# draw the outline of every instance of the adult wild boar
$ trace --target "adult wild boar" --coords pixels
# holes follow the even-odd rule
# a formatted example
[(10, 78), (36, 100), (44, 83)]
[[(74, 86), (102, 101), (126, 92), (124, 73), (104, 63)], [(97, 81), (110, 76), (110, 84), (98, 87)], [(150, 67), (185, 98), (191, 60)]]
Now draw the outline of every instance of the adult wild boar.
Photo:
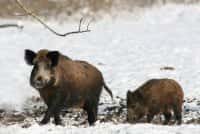
[(181, 124), (182, 116), (182, 106), (184, 93), (181, 87), (175, 80), (169, 79), (151, 79), (145, 83), (133, 92), (128, 91), (127, 94), (127, 121), (131, 123), (135, 122), (140, 119), (144, 116), (146, 115), (147, 117), (147, 122), (151, 122), (154, 116), (155, 115), (160, 113), (164, 114), (165, 120), (162, 124), (168, 124), (170, 120), (172, 115), (172, 110), (173, 112), (176, 120), (178, 124)]
[(98, 104), (100, 95), (103, 86), (112, 98), (112, 93), (108, 87), (105, 84), (103, 77), (101, 73), (97, 68), (90, 64), (84, 61), (73, 60), (57, 51), (40, 50), (36, 53), (30, 50), (25, 50), (25, 60), (29, 65), (33, 65), (33, 69), (31, 73), (30, 80), (30, 84), (39, 91), (40, 95), (43, 99), (47, 106), (48, 107), (44, 117), (40, 123), (45, 124), (49, 122), (51, 116), (53, 116), (55, 121), (55, 125), (61, 124), (61, 120), (59, 116), (60, 112), (64, 107), (66, 108), (73, 107), (82, 108), (87, 111), (88, 117), (88, 121), (91, 126), (97, 119)]

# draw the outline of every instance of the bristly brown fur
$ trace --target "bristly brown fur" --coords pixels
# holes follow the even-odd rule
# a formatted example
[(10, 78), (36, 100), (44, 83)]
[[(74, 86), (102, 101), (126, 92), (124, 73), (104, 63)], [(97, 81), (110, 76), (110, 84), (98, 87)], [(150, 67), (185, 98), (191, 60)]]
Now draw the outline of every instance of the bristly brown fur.
[[(54, 116), (56, 125), (61, 123), (59, 116), (60, 111), (63, 107), (67, 108), (72, 107), (76, 107), (83, 108), (88, 114), (88, 121), (91, 126), (97, 119), (98, 104), (100, 95), (103, 87), (107, 87), (104, 82), (102, 74), (97, 68), (90, 64), (84, 61), (79, 61), (73, 60), (63, 55), (58, 52), (59, 56), (58, 57), (58, 61), (56, 66), (52, 67), (52, 71), (56, 75), (52, 78), (53, 84), (46, 87), (38, 90), (45, 103), (47, 104), (48, 108), (44, 118), (41, 122), (41, 124), (45, 124), (49, 121), (51, 116)], [(50, 53), (51, 55), (51, 51), (45, 50), (41, 50), (35, 55), (34, 62), (42, 60), (46, 62), (50, 60), (47, 55)], [(109, 92), (112, 97), (112, 92), (107, 88), (106, 90)], [(54, 51), (55, 55), (57, 53)]]
[(171, 117), (171, 112), (173, 111), (178, 124), (181, 124), (181, 120), (182, 106), (184, 93), (181, 87), (175, 80), (169, 79), (154, 79), (150, 80), (145, 83), (140, 87), (133, 92), (128, 91), (127, 96), (127, 109), (128, 111), (127, 118), (129, 122), (134, 122), (138, 120), (145, 115), (147, 115), (147, 120), (149, 123), (153, 119), (154, 115), (161, 113), (165, 115), (165, 120), (164, 124), (168, 124), (169, 121)]

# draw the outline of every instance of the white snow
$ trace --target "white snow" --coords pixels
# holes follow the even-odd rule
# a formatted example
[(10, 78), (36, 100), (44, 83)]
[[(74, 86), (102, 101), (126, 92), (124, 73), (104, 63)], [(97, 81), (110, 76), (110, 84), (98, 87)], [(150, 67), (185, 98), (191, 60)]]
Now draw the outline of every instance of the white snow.
[(111, 134), (191, 134), (189, 133), (195, 134), (199, 134), (200, 130), (200, 126), (198, 125), (191, 125), (171, 126), (163, 126), (148, 124), (139, 124), (133, 125), (127, 124), (115, 125), (108, 123), (105, 124), (100, 124), (96, 125), (93, 127), (80, 127), (68, 126), (64, 127), (52, 125), (53, 124), (40, 127), (37, 123), (31, 127), (27, 129), (23, 129), (19, 127), (16, 125), (9, 127), (3, 127), (0, 129), (0, 133), (3, 134), (13, 134), (17, 133), (22, 134), (36, 134), (34, 133), (41, 134), (47, 134), (45, 133), (52, 134), (84, 134)]
[[(185, 98), (192, 98), (196, 97), (200, 100), (200, 39), (200, 5), (194, 5), (188, 6), (182, 5), (167, 5), (160, 8), (149, 9), (141, 15), (127, 13), (126, 16), (120, 16), (115, 19), (106, 17), (102, 20), (91, 25), (92, 32), (78, 35), (74, 35), (63, 38), (54, 35), (45, 29), (39, 24), (35, 22), (31, 22), (27, 21), (23, 22), (25, 26), (23, 30), (13, 29), (0, 29), (0, 63), (1, 67), (0, 72), (0, 109), (13, 110), (22, 110), (26, 99), (38, 94), (29, 84), (29, 78), (31, 67), (25, 64), (24, 59), (24, 49), (32, 49), (36, 51), (42, 48), (47, 48), (53, 50), (57, 50), (75, 59), (86, 60), (95, 65), (101, 70), (107, 83), (112, 90), (115, 96), (125, 97), (127, 89), (134, 90), (145, 81), (152, 78), (162, 78), (164, 77), (176, 79), (183, 87), (185, 94)], [(135, 124), (137, 125), (123, 124), (115, 125), (111, 123), (98, 123), (93, 127), (79, 127), (69, 126), (61, 127), (50, 124), (41, 127), (37, 123), (26, 129), (21, 128), (19, 125), (5, 126), (0, 126), (0, 134), (10, 134), (14, 133), (23, 134), (33, 134), (37, 133), (42, 134), (50, 133), (55, 134), (75, 133), (116, 134), (150, 134), (186, 134), (190, 133), (195, 134), (200, 134), (200, 125), (162, 126), (148, 124)], [(61, 25), (52, 21), (50, 25), (62, 32), (70, 31), (77, 28), (76, 22), (66, 23)], [(164, 66), (171, 66), (176, 69), (172, 71), (161, 71), (160, 68)], [(192, 103), (185, 106), (200, 111), (200, 108)], [(102, 100), (110, 101), (107, 94), (103, 92)], [(11, 22), (11, 20), (3, 20), (0, 22)]]

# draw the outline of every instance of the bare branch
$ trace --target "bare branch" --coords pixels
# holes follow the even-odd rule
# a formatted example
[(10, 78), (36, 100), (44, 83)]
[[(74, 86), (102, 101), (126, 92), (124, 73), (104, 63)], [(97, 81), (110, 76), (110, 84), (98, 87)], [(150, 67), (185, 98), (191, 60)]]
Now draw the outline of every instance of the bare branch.
[(40, 23), (51, 32), (56, 35), (59, 36), (63, 36), (63, 37), (67, 36), (71, 34), (76, 34), (88, 32), (92, 31), (88, 29), (89, 25), (89, 23), (86, 30), (81, 30), (81, 26), (83, 19), (82, 17), (80, 20), (79, 26), (77, 31), (68, 32), (63, 34), (57, 32), (45, 23), (35, 14), (24, 6), (20, 1), (21, 0), (16, 0), (17, 5), (18, 4), (20, 8), (24, 10), (27, 14), (35, 19)]
[(19, 29), (23, 29), (24, 26), (23, 25), (15, 24), (0, 24), (0, 28), (6, 28), (15, 27)]
[(28, 14), (26, 13), (21, 14), (23, 13), (14, 13), (16, 14), (12, 14), (12, 16), (20, 16), (18, 17), (24, 16), (28, 16)]
[(87, 28), (88, 31), (89, 29), (89, 27), (92, 21), (91, 19), (88, 23)]
[(84, 18), (81, 18), (79, 24), (79, 31), (81, 31), (81, 26), (83, 19)]

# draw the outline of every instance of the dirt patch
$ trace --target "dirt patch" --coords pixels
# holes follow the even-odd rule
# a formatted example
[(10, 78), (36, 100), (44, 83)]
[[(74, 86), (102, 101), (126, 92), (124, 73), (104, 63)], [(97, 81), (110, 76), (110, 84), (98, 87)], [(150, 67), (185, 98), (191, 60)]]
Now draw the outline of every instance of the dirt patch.
[(163, 71), (167, 70), (172, 71), (176, 70), (175, 69), (174, 67), (168, 66), (163, 66), (165, 67), (161, 67), (160, 70)]
[[(24, 112), (13, 111), (7, 112), (4, 110), (0, 110), (0, 125), (10, 125), (19, 124), (23, 128), (27, 128), (34, 124), (39, 122), (42, 118), (46, 108), (41, 99), (37, 97), (33, 97), (29, 99), (28, 99), (25, 106), (24, 111)], [(99, 105), (98, 122), (102, 123), (103, 122), (111, 122), (115, 124), (127, 123), (126, 118), (126, 100), (122, 98), (118, 97), (116, 97), (114, 102), (110, 103), (100, 103)], [(80, 109), (63, 109), (62, 114), (61, 112), (61, 117), (63, 121), (63, 124), (67, 125), (76, 126), (88, 126), (87, 117), (87, 116), (86, 112)], [(200, 106), (200, 101), (195, 98), (191, 99), (186, 99), (184, 103), (183, 118), (183, 124), (200, 124), (200, 113), (198, 109), (198, 106)], [(152, 123), (157, 124), (162, 124), (164, 117), (161, 115), (157, 115), (154, 119)], [(146, 122), (146, 117), (145, 117), (138, 122), (142, 123), (140, 122)], [(170, 124), (174, 124), (174, 120), (171, 120)], [(193, 105), (193, 108), (190, 107), (191, 103)], [(194, 107), (195, 105), (196, 107), (195, 109)]]

